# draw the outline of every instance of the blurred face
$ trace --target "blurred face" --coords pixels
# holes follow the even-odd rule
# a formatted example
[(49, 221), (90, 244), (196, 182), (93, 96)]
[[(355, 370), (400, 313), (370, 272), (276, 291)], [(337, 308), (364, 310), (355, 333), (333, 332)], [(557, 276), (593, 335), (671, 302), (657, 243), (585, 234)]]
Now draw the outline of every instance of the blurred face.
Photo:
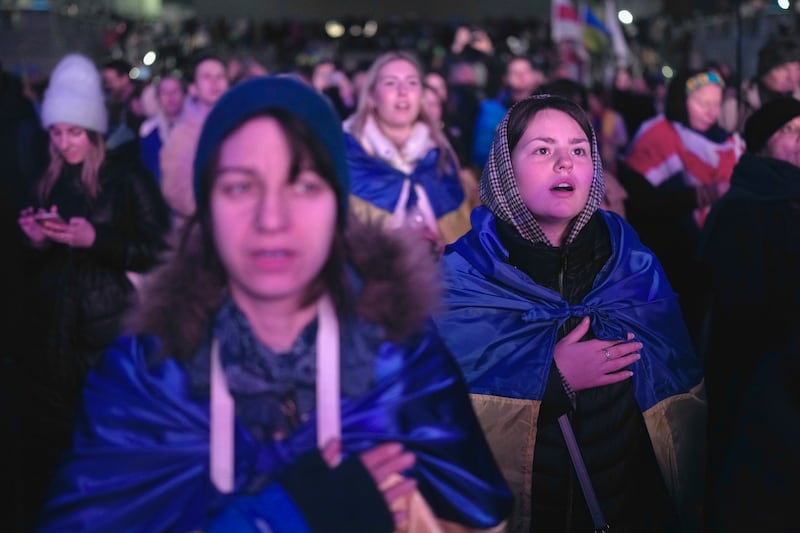
[(788, 122), (768, 139), (765, 149), (766, 154), (770, 157), (784, 161), (800, 167), (800, 116)]
[(788, 62), (773, 68), (766, 73), (762, 79), (765, 85), (772, 90), (776, 92), (786, 93), (794, 91), (797, 87), (800, 80), (800, 62)]
[(87, 131), (83, 128), (69, 124), (59, 123), (51, 126), (49, 130), (49, 134), (51, 142), (66, 162), (73, 165), (81, 163), (85, 160), (92, 146)]
[(437, 73), (432, 72), (427, 74), (426, 73), (424, 80), (426, 85), (432, 89), (438, 94), (440, 101), (445, 102), (447, 99), (447, 85), (445, 80), (442, 76)]
[(507, 65), (505, 80), (507, 85), (512, 92), (523, 94), (526, 96), (533, 93), (541, 81), (537, 76), (535, 71), (527, 60), (521, 59), (514, 59)]
[(102, 70), (103, 84), (107, 94), (113, 98), (119, 100), (123, 98), (128, 90), (129, 85), (132, 85), (129, 76), (126, 74), (119, 75), (114, 69), (107, 68)]
[(434, 89), (426, 87), (423, 92), (423, 96), (422, 105), (425, 110), (426, 114), (434, 124), (440, 124), (442, 119), (442, 103), (439, 95)]
[(357, 95), (360, 95), (365, 82), (367, 71), (361, 70), (353, 74), (352, 81), (354, 93)]
[(179, 115), (182, 109), (184, 94), (183, 88), (180, 82), (176, 79), (167, 77), (162, 80), (159, 85), (158, 98), (159, 104), (162, 110), (167, 117), (175, 117)]
[(330, 86), (331, 86), (331, 77), (335, 70), (335, 64), (328, 62), (323, 62), (316, 65), (313, 70), (312, 77), (312, 86), (318, 91), (322, 91)]
[(519, 192), (523, 202), (535, 217), (552, 244), (559, 246), (566, 230), (572, 219), (579, 214), (588, 201), (593, 174), (593, 167), (589, 139), (577, 122), (564, 112), (552, 109), (545, 109), (538, 112), (530, 121), (522, 137), (511, 153), (512, 165)]
[(617, 70), (615, 74), (614, 82), (614, 86), (616, 89), (624, 91), (632, 89), (632, 79), (629, 73), (625, 70)]
[(594, 115), (601, 116), (605, 109), (605, 105), (602, 99), (598, 96), (590, 93), (587, 99), (590, 112)]
[(452, 66), (449, 75), (449, 80), (451, 85), (474, 86), (477, 82), (477, 74), (474, 67), (470, 64), (466, 62), (462, 62)]
[(689, 125), (694, 129), (701, 132), (705, 132), (715, 124), (719, 116), (723, 93), (723, 89), (719, 85), (712, 83), (707, 83), (689, 94), (687, 98), (687, 110)]
[(793, 91), (800, 86), (800, 62), (791, 62), (790, 65), (790, 73), (792, 80), (792, 91)]
[(222, 63), (214, 59), (208, 59), (197, 66), (195, 73), (194, 81), (191, 87), (192, 94), (197, 100), (201, 104), (208, 107), (212, 107), (228, 88), (229, 84), (226, 74), (225, 67)]
[(270, 117), (257, 117), (248, 121), (227, 138), (222, 145), (210, 201), (215, 245), (227, 273), (232, 296), (240, 305), (282, 301), (300, 306), (310, 284), (318, 277), (329, 256), (336, 226), (337, 204), (334, 189), (308, 164), (300, 164), (297, 175), (292, 175), (293, 158), (286, 135), (279, 122)]
[(404, 59), (398, 59), (388, 62), (379, 69), (371, 96), (374, 105), (376, 122), (384, 128), (397, 129), (410, 128), (419, 118), (422, 102), (422, 81), (416, 66)]

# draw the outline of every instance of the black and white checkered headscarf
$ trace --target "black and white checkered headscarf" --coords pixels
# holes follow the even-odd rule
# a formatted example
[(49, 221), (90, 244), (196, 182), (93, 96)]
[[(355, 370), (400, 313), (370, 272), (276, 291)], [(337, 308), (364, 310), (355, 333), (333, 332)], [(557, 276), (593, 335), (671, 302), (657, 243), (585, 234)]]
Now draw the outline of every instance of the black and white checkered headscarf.
[[(533, 215), (525, 205), (520, 195), (513, 169), (507, 134), (509, 118), (522, 103), (531, 99), (541, 99), (560, 98), (550, 95), (534, 95), (516, 104), (510, 109), (497, 128), (486, 165), (482, 174), (479, 191), (481, 201), (494, 215), (514, 226), (521, 236), (532, 243), (540, 242), (552, 245)], [(581, 212), (577, 215), (563, 244), (568, 244), (573, 241), (599, 207), (604, 194), (604, 184), (602, 164), (598, 151), (595, 132), (591, 129), (591, 152), (593, 163), (593, 177), (587, 202)]]

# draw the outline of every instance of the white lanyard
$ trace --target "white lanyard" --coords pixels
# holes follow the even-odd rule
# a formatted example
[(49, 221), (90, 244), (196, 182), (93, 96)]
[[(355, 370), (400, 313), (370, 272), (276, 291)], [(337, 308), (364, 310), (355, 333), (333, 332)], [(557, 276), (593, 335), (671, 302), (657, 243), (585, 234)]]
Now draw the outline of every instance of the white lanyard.
[[(328, 295), (324, 295), (318, 303), (318, 329), (316, 341), (316, 386), (317, 444), (320, 449), (330, 440), (339, 438), (341, 434), (340, 409), (340, 354), (338, 321), (335, 309)], [(219, 343), (215, 337), (211, 345), (210, 407), (210, 479), (221, 493), (233, 492), (234, 487), (234, 430), (235, 408), (233, 399), (228, 390), (219, 354)]]

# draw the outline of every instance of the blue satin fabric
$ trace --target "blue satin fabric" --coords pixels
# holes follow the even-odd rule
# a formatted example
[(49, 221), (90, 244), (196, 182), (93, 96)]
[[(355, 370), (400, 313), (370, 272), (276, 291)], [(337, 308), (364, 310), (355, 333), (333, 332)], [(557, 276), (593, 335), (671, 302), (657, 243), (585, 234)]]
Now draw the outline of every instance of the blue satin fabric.
[[(384, 161), (365, 152), (359, 142), (351, 134), (345, 134), (345, 142), (351, 179), (351, 194), (385, 211), (393, 212), (398, 201), (404, 180), (409, 177), (413, 184), (421, 184), (425, 190), (437, 219), (459, 208), (464, 201), (465, 197), (455, 166), (448, 173), (442, 174), (437, 167), (440, 153), (438, 149), (431, 150), (419, 162), (411, 175), (407, 175)], [(409, 204), (413, 205), (417, 202), (413, 186), (410, 192)]]
[[(42, 531), (189, 531), (199, 529), (257, 477), (275, 475), (296, 458), (316, 447), (315, 420), (310, 419), (285, 441), (258, 444), (240, 424), (236, 428), (236, 488), (233, 495), (221, 496), (209, 482), (209, 401), (192, 395), (185, 369), (171, 357), (153, 363), (160, 342), (151, 336), (121, 337), (89, 376), (84, 395), (84, 410), (76, 429), (75, 447), (57, 479), (43, 516)], [(466, 385), (438, 337), (428, 334), (417, 344), (406, 347), (384, 342), (376, 358), (376, 386), (360, 398), (342, 398), (342, 443), (345, 454), (357, 453), (384, 441), (400, 441), (417, 456), (416, 465), (407, 473), (418, 480), (418, 487), (438, 516), (476, 528), (489, 528), (504, 519), (510, 510), (511, 496), (493, 460), (468, 399)]]
[(447, 249), (444, 259), (447, 312), (434, 319), (445, 343), (458, 360), (473, 393), (537, 400), (543, 398), (559, 328), (571, 317), (590, 316), (593, 333), (600, 339), (622, 340), (630, 330), (643, 345), (641, 360), (632, 365), (635, 395), (642, 411), (667, 397), (685, 392), (701, 381), (702, 364), (695, 355), (674, 294), (657, 259), (640, 241), (633, 229), (614, 213), (601, 211), (612, 238), (612, 256), (593, 282), (593, 287), (580, 304), (571, 306), (556, 292), (536, 284), (525, 274), (508, 263), (508, 253), (497, 237), (494, 216), (484, 207), (473, 210), (471, 231)]

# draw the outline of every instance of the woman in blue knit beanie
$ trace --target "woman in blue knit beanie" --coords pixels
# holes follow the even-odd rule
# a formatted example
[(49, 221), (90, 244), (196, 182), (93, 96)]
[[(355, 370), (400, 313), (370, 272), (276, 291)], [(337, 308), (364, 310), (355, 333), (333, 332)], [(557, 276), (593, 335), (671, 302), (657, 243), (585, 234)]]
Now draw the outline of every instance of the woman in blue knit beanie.
[(324, 99), (307, 86), (286, 77), (260, 77), (240, 84), (220, 99), (204, 124), (194, 165), (197, 213), (184, 230), (174, 255), (148, 283), (127, 335), (120, 338), (88, 381), (76, 445), (57, 480), (43, 519), (43, 531), (184, 531), (389, 532), (401, 529), (435, 531), (447, 521), (467, 530), (500, 530), (510, 508), (510, 495), (480, 429), (458, 369), (426, 322), (436, 298), (434, 259), (403, 236), (348, 220), (348, 171), (339, 119)]
[(414, 55), (400, 51), (389, 51), (376, 58), (367, 72), (355, 113), (344, 122), (347, 159), (352, 177), (351, 197), (354, 213), (362, 219), (379, 220), (389, 228), (407, 227), (413, 229), (429, 241), (435, 252), (440, 253), (446, 244), (452, 243), (469, 229), (470, 204), (461, 185), (458, 159), (441, 128), (435, 124), (422, 104), (423, 84), (423, 70)]

